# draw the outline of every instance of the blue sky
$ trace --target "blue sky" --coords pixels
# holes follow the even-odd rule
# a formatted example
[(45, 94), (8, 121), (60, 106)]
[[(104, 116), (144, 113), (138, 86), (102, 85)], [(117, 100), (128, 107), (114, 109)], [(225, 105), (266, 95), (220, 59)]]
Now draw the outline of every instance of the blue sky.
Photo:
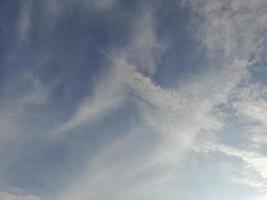
[(244, 200), (265, 200), (267, 196), (267, 75), (266, 64), (267, 2), (263, 0), (79, 0), (14, 0), (1, 0), (0, 5), (0, 188), (0, 200), (145, 200), (223, 200), (227, 199)]

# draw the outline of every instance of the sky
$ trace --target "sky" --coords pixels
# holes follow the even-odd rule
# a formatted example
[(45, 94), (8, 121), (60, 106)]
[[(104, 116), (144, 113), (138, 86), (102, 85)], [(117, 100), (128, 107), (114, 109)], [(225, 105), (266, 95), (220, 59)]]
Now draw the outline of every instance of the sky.
[(207, 200), (267, 200), (267, 40), (267, 1), (262, 0), (54, 0), (0, 0), (0, 200)]

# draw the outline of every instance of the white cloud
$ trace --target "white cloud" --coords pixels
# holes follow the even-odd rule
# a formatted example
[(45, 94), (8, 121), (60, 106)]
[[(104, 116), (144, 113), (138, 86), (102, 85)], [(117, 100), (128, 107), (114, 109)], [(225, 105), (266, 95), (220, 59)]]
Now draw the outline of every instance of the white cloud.
[(259, 85), (256, 85), (252, 83), (250, 83), (250, 85), (241, 89), (239, 92), (240, 92), (239, 97), (235, 103), (234, 101), (234, 106), (239, 114), (248, 117), (250, 120), (255, 121), (260, 121), (262, 124), (267, 125), (267, 117), (266, 113), (267, 109), (267, 104), (266, 97), (267, 93), (266, 92), (266, 88), (263, 87)]
[[(98, 82), (94, 89), (93, 94), (86, 98), (69, 120), (56, 127), (52, 132), (65, 132), (88, 123), (93, 123), (101, 119), (111, 112), (123, 105), (124, 99), (134, 96), (133, 100), (137, 107), (141, 118), (140, 123), (141, 131), (137, 128), (131, 133), (125, 133), (125, 138), (108, 147), (86, 166), (82, 176), (70, 184), (65, 192), (59, 199), (71, 199), (82, 200), (86, 198), (97, 199), (105, 198), (109, 194), (111, 199), (126, 197), (129, 191), (135, 196), (147, 195), (151, 184), (165, 189), (172, 186), (168, 182), (174, 178), (167, 174), (175, 171), (171, 167), (179, 168), (179, 159), (194, 143), (195, 138), (201, 130), (211, 131), (221, 128), (223, 123), (218, 117), (214, 109), (217, 105), (228, 103), (229, 97), (236, 92), (238, 84), (249, 76), (249, 70), (251, 66), (250, 57), (253, 53), (258, 53), (262, 44), (262, 33), (266, 27), (266, 14), (261, 10), (266, 7), (263, 1), (221, 1), (195, 1), (190, 1), (193, 10), (204, 18), (203, 24), (199, 25), (198, 36), (201, 40), (203, 46), (207, 47), (208, 66), (203, 66), (203, 71), (195, 76), (186, 83), (178, 83), (178, 87), (173, 89), (164, 88), (153, 82), (151, 77), (156, 70), (158, 57), (164, 45), (158, 42), (155, 31), (155, 17), (153, 11), (143, 12), (137, 16), (133, 28), (130, 42), (120, 49), (116, 49), (111, 55), (112, 66), (108, 74)], [(235, 148), (219, 145), (210, 149), (241, 159), (249, 169), (248, 175), (243, 177), (237, 176), (235, 181), (245, 184), (264, 192), (266, 184), (266, 157), (258, 153), (239, 150)], [(265, 124), (266, 120), (265, 111), (266, 101), (253, 99), (241, 98), (235, 103), (235, 107), (241, 114)], [(141, 153), (129, 148), (137, 144), (133, 141), (141, 135), (147, 135), (152, 139), (160, 138), (158, 142), (149, 150), (144, 147), (139, 149)], [(34, 102), (46, 102), (46, 93), (38, 89), (30, 95), (22, 98), (20, 105), (30, 104)], [(26, 37), (30, 25), (29, 16), (25, 14), (21, 19), (21, 39)], [(95, 4), (100, 10), (110, 8), (115, 1), (101, 0), (103, 1), (85, 1), (90, 5)], [(59, 0), (53, 3), (44, 3), (50, 10), (45, 12), (53, 12), (57, 18), (57, 11), (64, 12)], [(9, 129), (15, 121), (1, 121), (3, 129)], [(158, 169), (157, 173), (144, 181), (140, 176), (147, 176), (152, 169)], [(138, 183), (132, 183), (137, 177), (141, 178)], [(67, 6), (77, 4), (68, 1)], [(7, 193), (10, 199), (17, 198)], [(148, 72), (149, 76), (145, 76), (143, 72)], [(140, 185), (146, 189), (140, 190)], [(78, 0), (78, 4), (85, 5)], [(122, 152), (123, 156), (118, 156)], [(168, 193), (176, 191), (174, 189)], [(123, 154), (126, 150), (127, 155)]]
[[(0, 158), (1, 156), (0, 174), (1, 186), (8, 187), (6, 181), (7, 172), (9, 168), (11, 163), (18, 159), (18, 155), (21, 153), (21, 149), (23, 149), (25, 144), (34, 132), (35, 135), (37, 133), (33, 131), (36, 127), (34, 123), (27, 119), (34, 119), (37, 117), (42, 116), (32, 112), (31, 108), (35, 107), (35, 108), (46, 105), (49, 100), (49, 94), (50, 88), (46, 87), (41, 83), (39, 79), (35, 77), (31, 74), (25, 73), (27, 74), (19, 74), (15, 77), (10, 78), (6, 83), (5, 81), (2, 87), (0, 105)], [(11, 194), (5, 193), (0, 193), (0, 200), (39, 200), (39, 198), (32, 196), (16, 196)]]
[(32, 24), (32, 9), (33, 4), (32, 0), (26, 0), (25, 2), (24, 0), (21, 6), (20, 13), (18, 17), (17, 27), (18, 29), (18, 36), (20, 41), (22, 42), (26, 42), (28, 39)]
[(133, 25), (131, 29), (130, 40), (129, 42), (121, 51), (122, 56), (129, 62), (132, 63), (138, 67), (138, 69), (144, 71), (145, 73), (152, 74), (156, 71), (157, 67), (157, 62), (159, 61), (161, 53), (168, 48), (166, 44), (164, 44), (157, 39), (156, 28), (157, 30), (157, 23), (154, 10), (153, 12), (153, 6), (151, 7), (144, 6), (144, 7), (140, 12), (133, 22)]
[(29, 73), (26, 73), (19, 75), (11, 81), (7, 82), (3, 90), (4, 91), (0, 102), (0, 137), (2, 141), (0, 144), (6, 142), (10, 142), (14, 140), (19, 140), (18, 134), (22, 131), (20, 127), (21, 123), (20, 122), (26, 115), (29, 107), (33, 105), (42, 105), (46, 104), (49, 100), (49, 93), (51, 88), (44, 86), (40, 81), (40, 80)]
[(156, 62), (158, 50), (161, 49), (157, 43), (156, 38), (154, 19), (153, 12), (149, 10), (139, 12), (133, 24), (132, 33), (128, 43), (123, 47), (119, 49), (115, 49), (110, 53), (103, 52), (107, 57), (111, 63), (111, 67), (110, 71), (103, 79), (98, 81), (93, 94), (88, 97), (78, 108), (76, 112), (69, 121), (65, 122), (53, 131), (51, 132), (63, 132), (87, 123), (95, 122), (105, 116), (109, 112), (117, 108), (123, 104), (123, 102), (129, 93), (128, 89), (129, 85), (128, 83), (132, 78), (132, 74), (135, 74), (137, 70), (144, 71), (148, 73), (153, 74), (156, 69)]
[[(94, 7), (95, 6), (96, 9), (104, 11), (102, 10), (104, 10), (112, 8), (117, 2), (119, 0), (101, 0), (97, 1), (91, 0), (87, 0), (87, 1), (89, 4), (88, 8), (89, 7), (91, 3)], [(83, 2), (82, 0), (81, 2)]]
[[(228, 0), (222, 1), (218, 0), (214, 1), (208, 0), (185, 0), (184, 3), (189, 5), (193, 10), (201, 19), (192, 18), (192, 22), (197, 26), (201, 21), (198, 35), (199, 39), (207, 49), (207, 54), (212, 67), (210, 70), (225, 72), (213, 77), (214, 83), (210, 82), (204, 86), (200, 84), (200, 88), (213, 88), (213, 90), (209, 90), (211, 95), (207, 96), (212, 101), (214, 92), (218, 94), (219, 97), (224, 98), (219, 94), (225, 94), (225, 101), (220, 101), (226, 104), (233, 103), (237, 116), (242, 119), (247, 118), (245, 123), (251, 130), (251, 134), (247, 138), (259, 144), (265, 143), (266, 127), (266, 95), (263, 88), (261, 89), (250, 80), (250, 69), (253, 68), (254, 60), (251, 61), (252, 56), (256, 55), (257, 59), (262, 59), (258, 57), (264, 48), (264, 38), (266, 33), (267, 27), (266, 1), (261, 0), (253, 1), (247, 0), (243, 1), (239, 0), (229, 1)], [(245, 151), (239, 150), (233, 147), (229, 147), (219, 144), (212, 145), (213, 150), (219, 151), (231, 156), (238, 157), (243, 161), (244, 173), (237, 176), (233, 174), (235, 182), (243, 183), (252, 187), (261, 192), (266, 196), (266, 156), (258, 152)], [(252, 122), (258, 122), (260, 126), (253, 126), (249, 127)], [(246, 83), (241, 85), (239, 85), (242, 81)], [(205, 145), (210, 146), (206, 144), (202, 146), (205, 150)], [(210, 78), (205, 79), (210, 81)]]
[[(219, 120), (214, 109), (217, 105), (228, 103), (229, 98), (236, 90), (238, 84), (249, 76), (249, 68), (251, 64), (249, 60), (252, 53), (257, 53), (262, 41), (259, 37), (263, 28), (264, 14), (262, 13), (257, 16), (251, 13), (260, 8), (261, 4), (247, 4), (244, 8), (235, 1), (228, 4), (221, 1), (206, 1), (202, 4), (192, 1), (193, 11), (204, 17), (204, 26), (198, 28), (202, 44), (208, 49), (208, 66), (203, 66), (203, 72), (196, 75), (186, 83), (178, 83), (179, 87), (172, 89), (164, 88), (154, 83), (150, 77), (156, 69), (156, 63), (155, 51), (158, 47), (158, 42), (154, 32), (155, 20), (153, 14), (137, 18), (132, 38), (127, 46), (117, 51), (119, 56), (111, 56), (114, 66), (109, 75), (97, 85), (93, 96), (85, 101), (67, 123), (63, 124), (61, 130), (68, 130), (84, 123), (89, 123), (104, 116), (112, 110), (120, 106), (126, 96), (130, 93), (134, 95), (134, 99), (141, 119), (142, 132), (146, 134), (155, 133), (150, 135), (151, 139), (160, 138), (150, 151), (140, 148), (141, 154), (129, 149), (135, 143), (131, 137), (113, 150), (114, 146), (107, 147), (107, 153), (102, 156), (97, 156), (97, 161), (93, 161), (93, 166), (89, 165), (85, 170), (82, 177), (78, 177), (63, 194), (61, 199), (83, 199), (87, 198), (96, 199), (106, 198), (107, 193), (111, 198), (125, 197), (122, 190), (134, 193), (136, 187), (140, 189), (139, 185), (148, 190), (150, 181), (130, 185), (132, 189), (127, 190), (127, 184), (135, 176), (142, 173), (145, 169), (149, 171), (156, 166), (163, 166), (162, 172), (156, 175), (157, 184), (163, 189), (171, 186), (167, 183), (174, 178), (165, 175), (166, 171), (172, 173), (172, 166), (179, 167), (179, 159), (194, 145), (194, 141), (199, 132), (203, 130), (210, 131), (223, 127), (223, 122)], [(234, 148), (221, 147), (221, 149), (215, 149), (231, 156), (238, 157), (260, 176), (260, 180), (264, 180), (266, 176), (265, 157), (261, 154), (240, 151)], [(264, 185), (249, 175), (248, 177), (238, 180), (258, 189), (262, 189)], [(127, 149), (129, 156), (125, 155), (116, 159), (116, 155)], [(142, 190), (140, 196), (147, 196), (147, 191)], [(247, 20), (256, 21), (251, 27)], [(149, 75), (145, 76), (142, 72), (147, 70)], [(134, 163), (132, 161), (139, 157), (139, 161)], [(138, 130), (134, 128), (134, 133), (138, 135)]]
[(99, 81), (94, 90), (93, 95), (88, 97), (78, 108), (76, 112), (69, 121), (65, 122), (53, 131), (64, 132), (82, 125), (88, 123), (96, 122), (107, 114), (111, 111), (117, 108), (122, 105), (124, 98), (125, 100), (125, 95), (124, 80), (129, 72), (120, 65), (113, 67), (109, 73), (103, 80)]
[[(229, 172), (231, 177), (233, 181), (237, 183), (244, 184), (253, 188), (257, 191), (265, 195), (267, 194), (267, 156), (258, 152), (246, 150), (242, 150), (232, 147), (216, 143), (204, 143), (202, 147), (201, 146), (202, 150), (206, 150), (207, 152), (212, 151), (217, 151), (226, 154), (227, 156), (236, 157), (240, 159), (243, 162), (241, 168), (239, 167)], [(234, 163), (232, 163), (233, 165), (234, 167)]]
[(33, 195), (17, 195), (5, 192), (0, 192), (0, 199), (3, 200), (41, 200), (41, 198), (37, 196)]
[(200, 37), (208, 49), (209, 54), (211, 57), (216, 56), (229, 59), (235, 57), (241, 59), (249, 59), (252, 52), (256, 53), (261, 49), (265, 30), (266, 32), (266, 24), (267, 16), (265, 11), (266, 7), (266, 1), (259, 0), (255, 1), (247, 0), (246, 1), (236, 0), (232, 1), (228, 0), (224, 1), (216, 0), (217, 1), (205, 0), (198, 1), (192, 0), (185, 0), (184, 2), (188, 2), (193, 10), (204, 18), (203, 24), (201, 24), (202, 28), (200, 28)]
[[(106, 104), (106, 99), (112, 99), (119, 94), (127, 95), (131, 93), (134, 97), (133, 100), (136, 104), (141, 118), (140, 125), (143, 133), (148, 135), (152, 139), (159, 138), (157, 143), (149, 150), (143, 147), (139, 147), (141, 153), (136, 152), (136, 147), (133, 151), (130, 147), (135, 144), (133, 138), (127, 140), (126, 144), (113, 149), (113, 146), (107, 148), (108, 153), (103, 156), (96, 156), (97, 161), (91, 161), (98, 164), (89, 165), (82, 174), (82, 176), (77, 178), (63, 193), (59, 199), (74, 199), (81, 200), (86, 198), (97, 199), (105, 199), (108, 193), (110, 199), (129, 198), (129, 193), (133, 196), (138, 196), (144, 198), (150, 192), (149, 188), (153, 185), (162, 189), (149, 196), (154, 198), (168, 188), (168, 194), (175, 194), (175, 189), (171, 187), (172, 180), (176, 178), (174, 169), (179, 169), (180, 160), (192, 146), (195, 138), (201, 130), (214, 130), (222, 127), (222, 123), (213, 112), (215, 107), (222, 103), (227, 103), (229, 97), (237, 85), (246, 76), (248, 61), (236, 59), (229, 61), (227, 67), (221, 64), (217, 67), (208, 67), (202, 73), (198, 75), (187, 84), (180, 84), (178, 88), (174, 89), (167, 89), (155, 84), (149, 76), (144, 76), (139, 70), (139, 66), (135, 67), (128, 63), (127, 58), (132, 56), (122, 52), (123, 58), (119, 57), (112, 58), (114, 61), (114, 69), (115, 73), (107, 77), (100, 84), (102, 90), (96, 87), (95, 94), (81, 107), (70, 121), (63, 125), (63, 130), (67, 130), (74, 127), (79, 126), (83, 123), (88, 123), (93, 120), (98, 116), (104, 116), (110, 111), (120, 105), (123, 102), (115, 100), (115, 104)], [(148, 172), (158, 168), (160, 170), (156, 175), (134, 184), (130, 181), (141, 175), (146, 177)], [(127, 151), (127, 155), (117, 158), (115, 156), (121, 152)], [(138, 137), (138, 130), (134, 128), (134, 137)], [(140, 45), (136, 45), (137, 51)], [(114, 79), (114, 74), (118, 75)]]
[[(143, 198), (146, 196), (157, 199), (161, 193), (169, 188), (169, 195), (175, 194), (175, 190), (170, 190), (171, 186), (171, 180), (175, 179), (176, 175), (174, 175), (179, 168), (169, 161), (171, 161), (164, 150), (159, 148), (153, 142), (155, 135), (148, 130), (141, 126), (137, 127), (133, 127), (132, 130), (116, 141), (111, 145), (104, 147), (104, 149), (94, 156), (94, 158), (88, 161), (87, 167), (82, 171), (80, 176), (76, 179), (64, 189), (59, 197), (55, 197), (55, 199), (69, 200), (74, 199), (81, 200), (89, 198), (92, 199), (106, 199), (107, 197), (110, 199), (128, 199)], [(151, 187), (161, 188), (159, 191), (155, 190), (152, 194)], [(142, 143), (142, 139), (147, 137), (151, 138), (147, 141)], [(175, 154), (176, 159), (181, 158), (181, 154)]]
[(250, 81), (249, 83), (239, 90), (237, 96), (237, 100), (233, 102), (233, 107), (235, 108), (237, 116), (243, 119), (247, 125), (248, 133), (248, 139), (258, 144), (263, 144), (267, 145), (267, 98), (267, 88), (260, 84), (255, 84)]
[(48, 33), (56, 27), (61, 20), (68, 12), (70, 10), (77, 8), (81, 11), (79, 12), (90, 13), (94, 12), (98, 13), (101, 12), (105, 12), (110, 9), (114, 8), (118, 1), (119, 0), (74, 0), (76, 1), (70, 0), (56, 0), (52, 1), (40, 0), (36, 1), (30, 0), (21, 1), (19, 13), (17, 20), (17, 35), (19, 40), (22, 44), (27, 42), (29, 40), (29, 36), (33, 27), (35, 26), (33, 16), (34, 10), (38, 8), (36, 6), (40, 5), (42, 9), (39, 16), (40, 18), (36, 21), (39, 21), (39, 26), (42, 26), (42, 30)]
[(77, 9), (82, 13), (98, 13), (105, 12), (108, 10), (113, 9), (116, 5), (118, 1), (119, 0), (96, 0), (98, 1), (92, 0), (57, 0), (51, 1), (41, 0), (38, 2), (42, 6), (41, 19), (41, 24), (45, 27), (43, 27), (45, 31), (53, 30), (53, 28), (57, 27), (61, 20), (70, 10)]

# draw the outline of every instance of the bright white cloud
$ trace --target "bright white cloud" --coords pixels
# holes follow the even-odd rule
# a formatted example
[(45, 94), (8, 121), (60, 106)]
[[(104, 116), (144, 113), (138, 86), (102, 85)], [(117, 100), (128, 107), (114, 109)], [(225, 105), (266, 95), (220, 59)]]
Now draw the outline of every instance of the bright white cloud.
[(232, 147), (216, 143), (204, 143), (202, 147), (202, 148), (208, 152), (213, 151), (217, 151), (226, 154), (227, 156), (236, 157), (240, 159), (243, 163), (242, 169), (241, 167), (235, 169), (237, 170), (232, 170), (228, 175), (232, 176), (232, 180), (237, 183), (244, 184), (249, 186), (255, 189), (259, 192), (266, 196), (267, 192), (267, 156), (258, 152), (246, 150), (242, 150)]

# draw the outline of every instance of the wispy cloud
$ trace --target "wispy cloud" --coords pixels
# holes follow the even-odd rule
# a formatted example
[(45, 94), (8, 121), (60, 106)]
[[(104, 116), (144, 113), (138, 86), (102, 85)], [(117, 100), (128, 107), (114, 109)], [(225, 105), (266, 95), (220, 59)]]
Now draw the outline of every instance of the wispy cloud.
[(134, 75), (138, 69), (148, 73), (153, 73), (156, 69), (156, 63), (158, 50), (160, 49), (159, 44), (157, 44), (156, 38), (155, 25), (153, 21), (153, 11), (147, 12), (141, 11), (136, 17), (133, 27), (132, 33), (130, 36), (129, 43), (120, 49), (112, 49), (110, 53), (103, 51), (103, 54), (107, 57), (108, 61), (107, 65), (111, 65), (108, 73), (103, 76), (103, 80), (99, 80), (95, 88), (92, 96), (90, 95), (82, 104), (68, 122), (62, 124), (59, 128), (55, 130), (60, 132), (69, 130), (87, 122), (95, 121), (102, 117), (104, 117), (107, 113), (116, 108), (123, 105), (123, 101), (129, 94), (129, 86), (128, 82), (132, 79), (133, 73)]
[[(263, 35), (266, 30), (266, 22), (267, 16), (265, 11), (266, 7), (266, 2), (262, 1), (195, 1), (183, 1), (191, 6), (199, 16), (203, 17), (202, 26), (199, 30), (199, 37), (207, 49), (207, 53), (214, 68), (221, 67), (225, 69), (231, 77), (232, 72), (236, 72), (236, 76), (233, 76), (228, 79), (226, 74), (222, 74), (223, 78), (222, 82), (223, 88), (219, 89), (220, 92), (227, 88), (231, 88), (225, 97), (229, 99), (225, 101), (226, 105), (234, 99), (234, 110), (236, 110), (239, 117), (245, 117), (250, 120), (260, 122), (264, 127), (265, 121), (265, 97), (263, 89), (258, 88), (250, 79), (251, 74), (251, 70), (254, 66), (252, 56), (260, 54), (264, 47), (264, 40)], [(243, 151), (230, 147), (220, 146), (220, 144), (215, 144), (213, 148), (230, 156), (238, 157), (244, 161), (244, 165), (254, 171), (259, 175), (259, 179), (247, 171), (248, 176), (240, 176), (236, 179), (258, 189), (262, 192), (265, 192), (266, 183), (265, 170), (266, 157), (259, 152)], [(252, 138), (255, 142), (260, 136), (256, 133)], [(232, 87), (225, 86), (232, 83)], [(235, 87), (239, 85), (241, 87)]]
[(0, 192), (0, 198), (3, 200), (41, 200), (41, 198), (37, 196), (33, 195), (17, 195), (4, 192)]
[(32, 17), (33, 3), (31, 0), (27, 0), (22, 3), (20, 11), (20, 15), (18, 19), (17, 25), (18, 33), (18, 37), (21, 42), (26, 42), (29, 38), (30, 31), (32, 27)]
[(55, 132), (60, 131), (58, 132), (66, 131), (70, 130), (86, 123), (90, 123), (98, 121), (100, 119), (110, 112), (115, 109), (122, 104), (125, 97), (124, 80), (126, 77), (120, 75), (127, 73), (122, 66), (117, 66), (112, 69), (107, 76), (98, 84), (94, 90), (94, 94), (86, 99), (84, 101), (81, 105), (79, 105), (78, 109), (74, 115), (70, 120), (64, 123), (54, 130)]
[[(265, 49), (265, 35), (267, 28), (266, 2), (262, 0), (249, 1), (231, 0), (183, 0), (183, 6), (176, 2), (169, 5), (177, 5), (176, 13), (184, 9), (190, 13), (190, 23), (180, 29), (191, 28), (192, 39), (204, 52), (196, 74), (193, 70), (185, 81), (177, 78), (177, 84), (171, 88), (161, 85), (157, 78), (168, 79), (159, 69), (170, 66), (161, 61), (173, 44), (171, 38), (167, 41), (159, 36), (159, 23), (162, 16), (158, 16), (161, 4), (148, 1), (127, 5), (118, 0), (82, 1), (58, 0), (51, 2), (41, 0), (37, 2), (29, 1), (22, 3), (16, 26), (17, 35), (20, 41), (25, 42), (31, 37), (31, 31), (38, 27), (49, 34), (48, 38), (55, 43), (55, 52), (63, 47), (57, 48), (58, 37), (53, 41), (53, 35), (59, 26), (66, 35), (66, 46), (71, 43), (70, 39), (81, 35), (85, 36), (92, 29), (97, 29), (93, 35), (80, 41), (78, 47), (70, 45), (70, 53), (55, 56), (53, 62), (44, 63), (44, 69), (49, 64), (49, 73), (58, 75), (61, 68), (62, 60), (68, 60), (67, 56), (74, 54), (72, 47), (76, 50), (81, 48), (77, 54), (84, 56), (97, 50), (84, 47), (97, 35), (98, 40), (105, 40), (105, 47), (98, 48), (99, 58), (84, 59), (85, 62), (77, 62), (65, 73), (77, 72), (78, 78), (81, 73), (96, 73), (89, 67), (101, 64), (100, 73), (96, 77), (90, 93), (81, 95), (67, 106), (71, 108), (66, 113), (65, 120), (57, 119), (52, 128), (48, 118), (43, 117), (45, 127), (42, 133), (49, 143), (56, 140), (61, 146), (54, 149), (65, 155), (66, 159), (74, 163), (81, 159), (84, 165), (68, 171), (63, 175), (70, 177), (66, 183), (57, 187), (58, 190), (50, 195), (51, 199), (69, 200), (100, 199), (168, 199), (177, 199), (177, 192), (179, 175), (184, 172), (179, 170), (188, 154), (194, 152), (207, 155), (213, 152), (221, 152), (232, 167), (229, 173), (231, 179), (234, 183), (246, 185), (255, 190), (262, 199), (266, 196), (267, 166), (267, 159), (261, 148), (266, 145), (267, 115), (267, 91), (264, 83), (256, 83), (252, 78), (255, 61), (262, 60), (261, 56)], [(6, 150), (9, 143), (20, 144), (18, 149), (12, 151), (12, 159), (2, 155), (5, 164), (0, 165), (0, 169), (12, 168), (7, 163), (13, 159), (18, 160), (16, 154), (22, 149), (30, 153), (32, 147), (25, 148), (24, 140), (27, 145), (32, 138), (26, 131), (35, 130), (33, 125), (29, 125), (36, 107), (45, 106), (40, 113), (47, 112), (52, 119), (54, 113), (46, 110), (49, 105), (51, 88), (42, 82), (40, 78), (32, 73), (27, 73), (4, 84), (0, 104), (0, 150)], [(103, 122), (113, 117), (113, 112), (130, 105), (132, 110), (126, 108), (122, 111), (134, 117), (134, 122), (119, 135), (115, 127), (109, 130), (112, 140), (99, 143), (98, 147), (94, 149), (95, 135), (100, 138), (106, 136), (98, 126), (98, 122)], [(218, 133), (224, 134), (229, 121), (221, 112), (224, 106), (231, 109), (231, 116), (247, 126), (248, 131), (234, 136), (247, 140), (244, 149), (238, 148), (233, 144), (225, 144)], [(100, 21), (104, 20), (103, 26), (110, 22), (105, 18), (114, 16), (124, 6), (127, 11), (122, 15), (128, 19), (120, 19), (116, 27), (130, 18), (127, 36), (115, 46), (107, 35), (111, 32), (110, 28), (103, 28)], [(2, 192), (0, 199), (38, 200), (42, 198), (32, 195), (23, 196)], [(80, 20), (77, 26), (81, 26), (85, 34), (73, 34), (74, 28), (72, 14)], [(45, 162), (51, 164), (57, 157), (48, 153), (46, 148), (42, 149)], [(168, 63), (173, 70), (183, 74), (187, 66), (181, 66), (176, 63)], [(36, 5), (43, 8), (36, 21), (31, 18)], [(63, 82), (56, 92), (61, 95), (68, 90), (68, 83)], [(72, 159), (71, 155), (75, 155), (77, 147), (85, 157)], [(87, 19), (89, 15), (100, 19), (93, 22), (87, 26)], [(122, 127), (127, 120), (122, 118), (113, 121)], [(61, 102), (56, 102), (52, 109), (62, 109)], [(79, 90), (80, 84), (73, 84), (70, 90)], [(235, 163), (229, 157), (238, 159), (240, 165), (235, 168)], [(128, 14), (128, 6), (133, 6), (135, 10)], [(44, 34), (36, 34), (39, 42)], [(103, 13), (113, 13), (101, 19)], [(71, 176), (70, 171), (79, 171)], [(186, 52), (194, 58), (193, 52)], [(88, 131), (93, 124), (94, 131)], [(43, 71), (38, 68), (37, 75)], [(75, 135), (77, 129), (82, 131)], [(54, 101), (59, 101), (53, 95)], [(182, 47), (176, 52), (183, 51)]]
[(15, 76), (15, 81), (9, 82), (9, 80), (6, 84), (5, 90), (3, 91), (2, 96), (0, 103), (0, 108), (1, 112), (0, 116), (1, 122), (0, 131), (1, 129), (0, 136), (1, 140), (5, 140), (5, 138), (9, 140), (15, 140), (19, 139), (17, 134), (22, 130), (19, 126), (20, 122), (27, 112), (29, 107), (33, 105), (43, 105), (49, 101), (49, 88), (44, 86), (39, 79), (35, 77), (30, 73), (25, 73), (16, 77)]
[[(204, 143), (202, 147), (208, 152), (213, 151), (217, 151), (226, 154), (227, 156), (239, 158), (242, 162), (242, 168), (238, 167), (237, 169), (238, 165), (236, 165), (236, 169), (229, 172), (231, 177), (233, 181), (240, 184), (244, 184), (253, 188), (264, 195), (266, 195), (267, 191), (266, 192), (267, 178), (267, 156), (258, 152), (246, 150), (241, 150), (234, 147), (227, 146), (222, 144), (214, 143)], [(232, 166), (235, 166), (233, 163)]]
[[(135, 174), (137, 169), (143, 169), (137, 173), (141, 173), (148, 164), (148, 170), (155, 167), (166, 166), (161, 170), (169, 170), (174, 166), (178, 167), (179, 159), (176, 157), (180, 157), (193, 147), (195, 138), (202, 131), (213, 131), (222, 128), (224, 122), (219, 119), (215, 110), (216, 106), (222, 104), (226, 104), (240, 82), (249, 76), (249, 69), (250, 65), (249, 56), (253, 50), (248, 51), (245, 47), (242, 46), (242, 55), (248, 54), (246, 57), (240, 56), (240, 52), (235, 52), (237, 47), (232, 48), (232, 46), (241, 46), (238, 42), (235, 27), (231, 20), (228, 16), (221, 18), (220, 14), (216, 13), (211, 16), (206, 13), (206, 6), (202, 14), (206, 17), (204, 29), (200, 29), (202, 43), (208, 50), (209, 66), (203, 66), (203, 72), (194, 77), (187, 83), (179, 83), (179, 87), (172, 89), (162, 87), (153, 82), (151, 75), (144, 75), (143, 66), (147, 67), (151, 73), (156, 70), (156, 63), (153, 51), (154, 46), (158, 43), (150, 25), (145, 27), (141, 25), (155, 21), (152, 16), (143, 19), (142, 23), (138, 22), (136, 26), (144, 28), (139, 29), (127, 47), (115, 55), (120, 55), (111, 59), (115, 60), (113, 69), (116, 73), (103, 80), (103, 90), (97, 88), (94, 97), (82, 105), (78, 111), (70, 121), (63, 125), (63, 129), (67, 130), (86, 122), (87, 123), (101, 113), (105, 114), (113, 108), (121, 105), (121, 101), (113, 100), (114, 104), (106, 104), (106, 99), (112, 99), (119, 94), (124, 94), (124, 97), (130, 95), (138, 109), (141, 124), (145, 133), (154, 132), (149, 138), (160, 138), (158, 143), (154, 144), (153, 151), (142, 150), (142, 156), (132, 150), (128, 152), (132, 157), (116, 160), (111, 153), (101, 158), (100, 166), (92, 168), (87, 168), (84, 173), (87, 174), (84, 178), (78, 179), (77, 182), (81, 181), (85, 187), (78, 188), (74, 186), (62, 198), (71, 198), (82, 199), (87, 197), (96, 198), (104, 198), (103, 191), (107, 191), (114, 197), (124, 196), (122, 190), (127, 190), (125, 184), (131, 180), (131, 176)], [(149, 158), (146, 162), (142, 163), (130, 164), (134, 160), (135, 156)], [(168, 177), (156, 183), (164, 187), (168, 187), (172, 178)], [(106, 167), (105, 163), (111, 161), (117, 163), (114, 167)], [(147, 189), (151, 183), (151, 182), (137, 183)], [(128, 172), (117, 174), (118, 169), (125, 170)], [(97, 189), (93, 191), (87, 192), (92, 185)], [(224, 26), (217, 27), (215, 19)], [(112, 147), (107, 147), (107, 152), (113, 152)], [(127, 142), (128, 147), (133, 145), (133, 141)], [(156, 176), (160, 180), (162, 174), (158, 173)], [(111, 189), (106, 189), (111, 185), (116, 185)], [(223, 35), (222, 31), (231, 31)], [(112, 79), (114, 85), (107, 81)], [(218, 28), (218, 34), (213, 33)], [(101, 169), (98, 173), (94, 170)], [(114, 152), (119, 153), (118, 148)], [(250, 37), (250, 34), (243, 37)], [(146, 192), (141, 192), (145, 196)], [(222, 56), (218, 55), (221, 51)], [(120, 149), (127, 148), (122, 146)], [(141, 52), (140, 54), (132, 52)], [(156, 154), (156, 158), (152, 156)]]
[(250, 81), (246, 86), (239, 90), (238, 98), (237, 99), (233, 104), (237, 112), (237, 115), (244, 120), (247, 125), (248, 133), (248, 139), (249, 139), (254, 142), (260, 144), (266, 144), (267, 118), (266, 112), (267, 110), (267, 101), (266, 99), (267, 95), (265, 86), (261, 84), (256, 84)]

